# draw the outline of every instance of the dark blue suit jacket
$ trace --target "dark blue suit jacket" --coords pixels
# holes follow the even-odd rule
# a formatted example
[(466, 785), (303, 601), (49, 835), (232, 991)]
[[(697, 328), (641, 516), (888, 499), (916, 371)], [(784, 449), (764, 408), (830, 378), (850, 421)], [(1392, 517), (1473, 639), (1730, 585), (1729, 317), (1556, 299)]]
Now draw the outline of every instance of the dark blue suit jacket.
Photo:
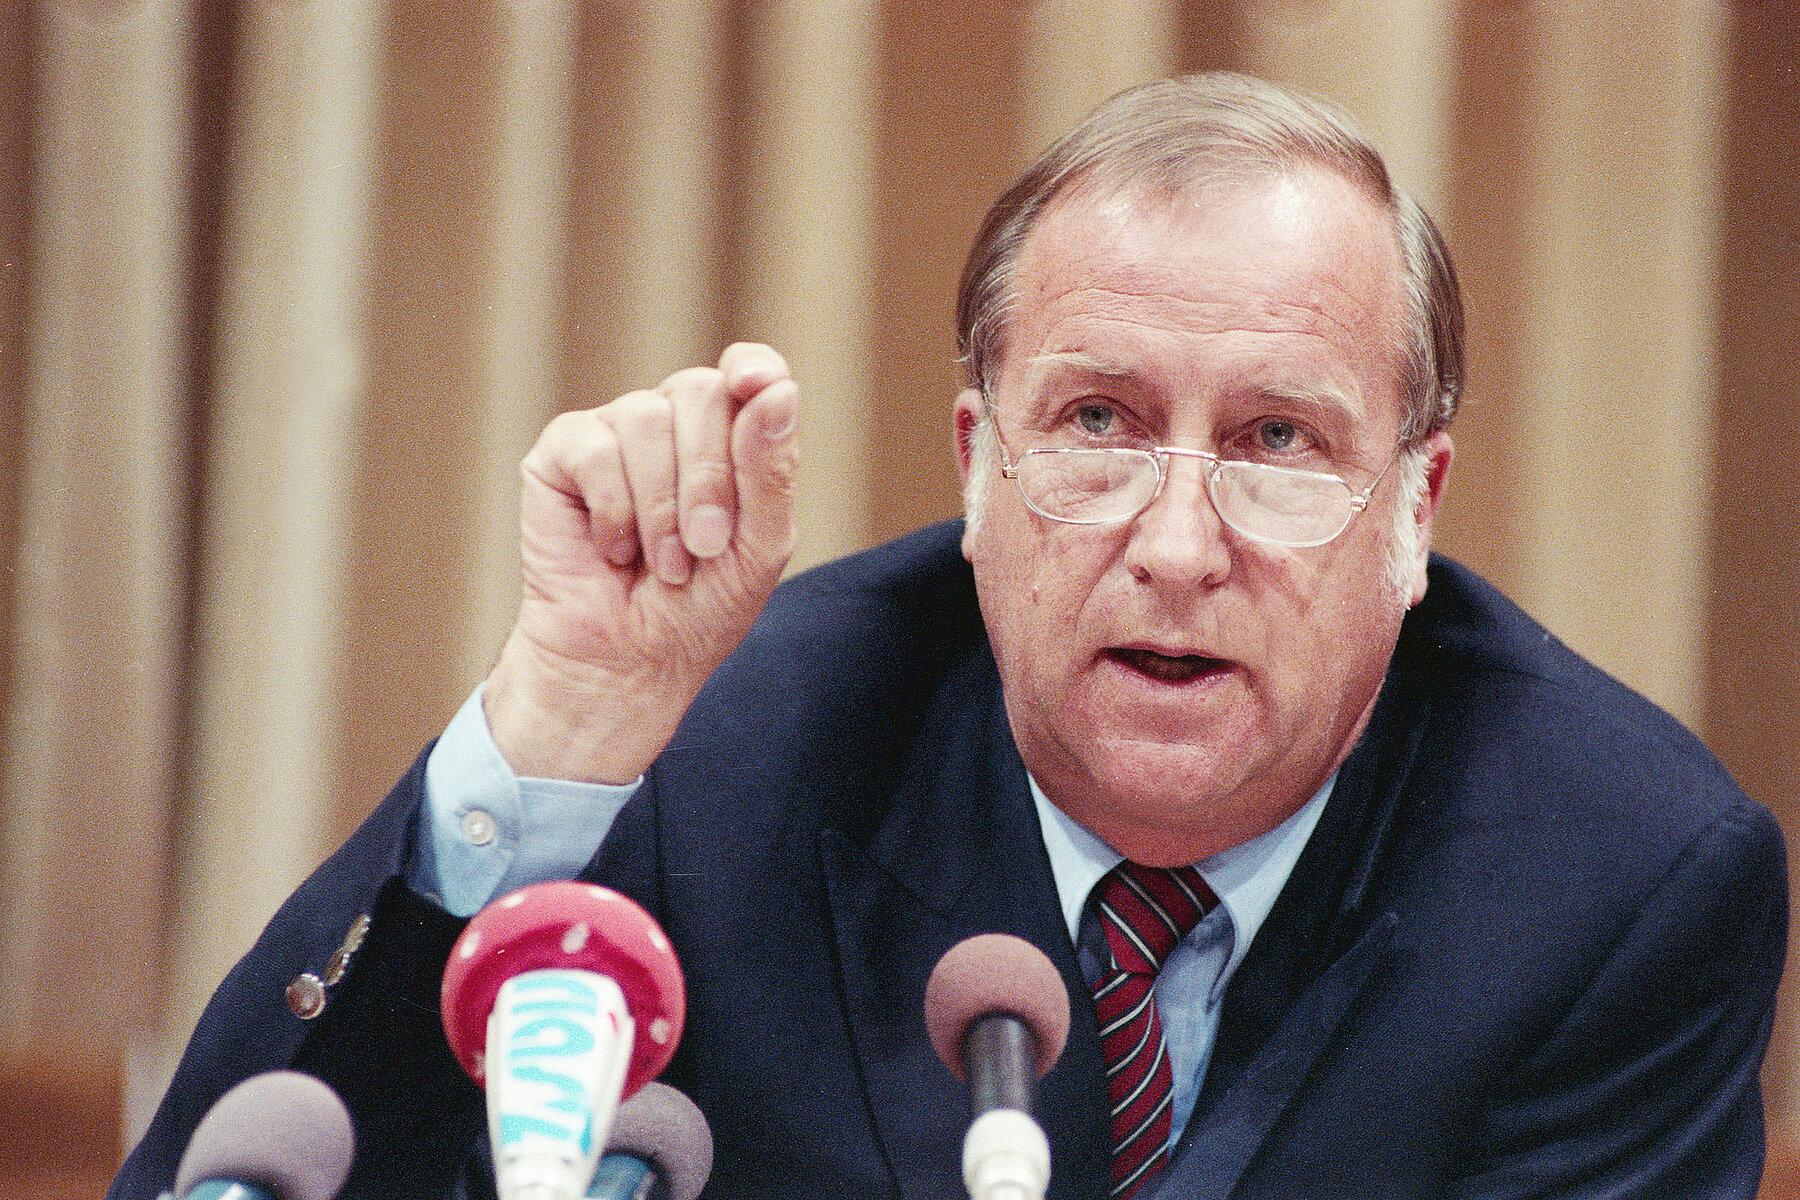
[[(1786, 879), (1780, 832), (1686, 730), (1575, 656), (1469, 572), (1438, 559), (1425, 602), (1409, 615), (1372, 723), (1345, 766), (1316, 832), (1232, 984), (1204, 1091), (1160, 1194), (1185, 1197), (1752, 1197), (1761, 1171), (1763, 1130), (1758, 1078), (1785, 941)], [(929, 1049), (919, 1010), (923, 985), (940, 953), (968, 934), (1003, 929), (1037, 943), (1062, 970), (1075, 1013), (1068, 1050), (1043, 1082), (1038, 1113), (1053, 1142), (1055, 1198), (1103, 1196), (1105, 1129), (1097, 1042), (965, 563), (948, 524), (784, 584), (744, 646), (717, 672), (584, 875), (631, 893), (662, 920), (688, 972), (688, 1030), (668, 1076), (707, 1112), (718, 1146), (709, 1197), (957, 1197), (965, 1094)], [(297, 1064), (337, 1086), (354, 1112), (360, 1144), (350, 1195), (436, 1197), (451, 1191), (482, 1131), (482, 1098), (452, 1062), (437, 1026), (437, 979), (459, 924), (398, 880), (423, 791), (417, 766), (349, 842), (298, 891), (214, 997), (155, 1122), (111, 1193), (132, 1200), (166, 1188), (194, 1124), (228, 1085), (260, 1069)], [(360, 914), (374, 924), (320, 1017), (301, 1021), (282, 1000), (294, 975), (320, 971)]]

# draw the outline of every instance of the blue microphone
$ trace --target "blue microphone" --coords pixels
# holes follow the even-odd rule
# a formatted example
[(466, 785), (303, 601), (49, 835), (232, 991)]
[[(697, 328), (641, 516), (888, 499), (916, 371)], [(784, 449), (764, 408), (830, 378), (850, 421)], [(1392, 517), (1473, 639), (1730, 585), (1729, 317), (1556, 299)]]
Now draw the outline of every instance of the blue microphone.
[(587, 1196), (600, 1200), (695, 1200), (707, 1181), (712, 1164), (713, 1146), (709, 1126), (694, 1102), (681, 1091), (659, 1082), (650, 1082), (620, 1106), (609, 1133), (607, 1148), (597, 1167)]
[(226, 1092), (199, 1123), (180, 1162), (173, 1194), (183, 1200), (332, 1200), (342, 1188), (352, 1164), (354, 1141), (350, 1117), (341, 1099), (322, 1080), (296, 1071), (282, 1070), (253, 1075)]

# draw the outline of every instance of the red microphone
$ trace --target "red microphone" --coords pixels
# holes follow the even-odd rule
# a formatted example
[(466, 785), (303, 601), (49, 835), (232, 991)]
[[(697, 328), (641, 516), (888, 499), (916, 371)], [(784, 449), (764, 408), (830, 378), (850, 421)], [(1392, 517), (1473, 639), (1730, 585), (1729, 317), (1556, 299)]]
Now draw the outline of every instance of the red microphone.
[(619, 1104), (662, 1071), (679, 1041), (685, 1016), (685, 989), (678, 961), (660, 926), (646, 911), (618, 892), (593, 884), (562, 881), (529, 885), (496, 900), (476, 914), (452, 949), (441, 988), (442, 1017), (448, 1043), (467, 1072), (485, 1086), (499, 1200), (576, 1200), (585, 1195)]

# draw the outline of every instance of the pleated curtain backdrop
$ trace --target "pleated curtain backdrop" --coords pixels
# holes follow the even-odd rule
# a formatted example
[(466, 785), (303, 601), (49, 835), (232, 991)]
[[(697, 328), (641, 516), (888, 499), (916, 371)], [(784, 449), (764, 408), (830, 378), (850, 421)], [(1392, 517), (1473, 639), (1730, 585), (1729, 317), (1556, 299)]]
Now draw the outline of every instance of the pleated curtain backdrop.
[[(205, 997), (283, 897), (367, 812), (485, 672), (514, 607), (516, 465), (545, 420), (714, 357), (728, 340), (769, 340), (791, 356), (805, 395), (800, 566), (958, 512), (948, 415), (958, 383), (950, 320), (960, 262), (986, 204), (1039, 147), (1117, 87), (1154, 75), (1216, 66), (1250, 70), (1332, 96), (1360, 118), (1448, 231), (1470, 300), (1472, 376), (1439, 544), (1487, 573), (1562, 636), (1696, 727), (1755, 796), (1800, 830), (1799, 507), (1790, 502), (1800, 403), (1790, 351), (1800, 279), (1800, 18), (1789, 4), (1581, 0), (1556, 5), (1465, 0), (1027, 0), (381, 4), (360, 0), (29, 0), (0, 10), (0, 389), (0, 623), (0, 1178), (41, 1195), (93, 1195), (153, 1103)], [(1766, 1076), (1778, 1160), (1800, 1133), (1800, 1018), (1784, 1004)]]

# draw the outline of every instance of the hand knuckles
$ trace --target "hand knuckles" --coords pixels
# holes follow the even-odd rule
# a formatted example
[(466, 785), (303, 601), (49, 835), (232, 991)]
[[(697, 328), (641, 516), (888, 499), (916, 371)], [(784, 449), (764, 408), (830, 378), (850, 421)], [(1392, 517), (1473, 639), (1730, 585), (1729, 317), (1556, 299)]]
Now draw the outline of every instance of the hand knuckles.
[(722, 393), (724, 384), (724, 375), (719, 369), (710, 367), (690, 367), (675, 372), (668, 376), (657, 389), (659, 393), (672, 398), (697, 395), (704, 396)]
[(776, 378), (788, 375), (789, 369), (784, 357), (769, 344), (758, 342), (736, 342), (727, 347), (720, 357), (720, 371), (737, 379), (756, 372)]
[(559, 467), (576, 472), (611, 453), (616, 443), (612, 430), (596, 419), (592, 410), (559, 414), (549, 422), (521, 463), (521, 468), (528, 473)]
[(738, 341), (730, 344), (722, 354), (721, 358), (761, 357), (766, 356), (780, 358), (780, 354), (769, 344), (758, 341)]
[(561, 445), (561, 459), (575, 471), (585, 473), (608, 468), (618, 462), (618, 438), (614, 431), (606, 426), (595, 423), (579, 429)]
[(607, 406), (607, 420), (623, 440), (667, 440), (673, 435), (674, 419), (671, 403), (667, 397), (653, 391), (637, 391), (622, 396)]
[(591, 411), (563, 412), (552, 419), (546, 426), (539, 440), (539, 446), (552, 447), (578, 441), (583, 435), (583, 431), (591, 428), (594, 424), (594, 415)]

